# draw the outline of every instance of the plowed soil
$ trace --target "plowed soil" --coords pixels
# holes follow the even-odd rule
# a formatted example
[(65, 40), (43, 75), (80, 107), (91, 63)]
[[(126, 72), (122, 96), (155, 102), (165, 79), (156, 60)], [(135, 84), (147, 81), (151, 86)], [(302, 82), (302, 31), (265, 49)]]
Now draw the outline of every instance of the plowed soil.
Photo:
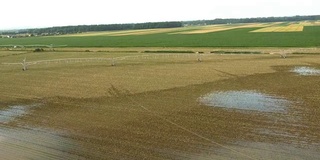
[[(300, 75), (291, 71), (298, 66), (306, 66), (319, 69), (320, 55), (314, 54), (288, 55), (286, 59), (276, 55), (263, 54), (253, 55), (222, 55), (204, 54), (200, 63), (195, 57), (171, 56), (159, 58), (137, 59), (129, 59), (118, 62), (115, 67), (103, 62), (71, 63), (66, 64), (62, 63), (45, 64), (30, 66), (28, 71), (21, 71), (20, 66), (1, 65), (0, 90), (0, 110), (7, 110), (12, 106), (23, 106), (37, 105), (28, 109), (25, 114), (15, 117), (10, 122), (0, 123), (0, 156), (5, 159), (58, 159), (62, 157), (73, 159), (314, 159), (320, 156), (320, 125), (319, 121), (320, 107), (320, 75)], [(270, 95), (275, 95), (290, 101), (290, 105), (286, 107), (286, 112), (261, 112), (257, 110), (246, 110), (208, 106), (198, 102), (201, 96), (215, 92), (242, 91), (252, 90)], [(8, 57), (2, 57), (1, 62), (16, 62), (22, 57), (5, 53)], [(32, 53), (28, 55), (28, 59), (41, 59), (40, 55)], [(105, 56), (111, 53), (87, 53), (93, 56)], [(74, 56), (71, 52), (65, 52), (65, 56)], [(56, 56), (60, 53), (48, 53), (48, 56)]]

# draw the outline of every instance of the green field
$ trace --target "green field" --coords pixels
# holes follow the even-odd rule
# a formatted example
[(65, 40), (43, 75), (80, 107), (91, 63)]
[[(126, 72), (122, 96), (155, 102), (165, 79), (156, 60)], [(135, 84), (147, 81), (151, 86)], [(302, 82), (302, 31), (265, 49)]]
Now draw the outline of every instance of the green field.
[[(130, 35), (114, 36), (106, 34), (107, 35), (93, 36), (77, 36), (35, 37), (29, 38), (7, 39), (0, 39), (0, 45), (33, 45), (37, 44), (42, 45), (47, 45), (51, 44), (58, 45), (66, 45), (70, 47), (316, 47), (320, 46), (320, 26), (305, 26), (303, 32), (263, 33), (257, 33), (249, 32), (260, 28), (241, 28), (209, 33), (197, 34), (168, 34), (171, 33), (178, 33), (174, 31), (162, 33), (157, 33), (142, 35)], [(180, 29), (184, 31), (186, 29), (182, 28)]]

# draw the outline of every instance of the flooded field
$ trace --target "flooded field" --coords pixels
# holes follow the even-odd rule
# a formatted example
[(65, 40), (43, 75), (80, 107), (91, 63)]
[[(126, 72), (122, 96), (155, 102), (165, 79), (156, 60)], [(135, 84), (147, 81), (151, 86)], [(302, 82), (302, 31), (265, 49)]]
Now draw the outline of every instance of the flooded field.
[[(276, 55), (267, 55), (204, 55), (201, 63), (190, 58), (172, 57), (159, 59), (127, 60), (113, 66), (109, 64), (90, 62), (83, 63), (34, 65), (28, 71), (22, 72), (20, 67), (1, 66), (0, 89), (0, 158), (5, 159), (264, 159), (317, 159), (320, 155), (320, 106), (320, 80), (318, 75), (299, 76), (300, 66), (309, 66), (302, 68), (303, 72), (316, 73), (320, 56), (314, 55), (289, 55), (285, 60)], [(48, 56), (65, 56), (72, 53), (59, 53)], [(34, 57), (47, 56), (45, 52)], [(31, 60), (34, 53), (29, 54)], [(91, 53), (89, 55), (106, 53)]]

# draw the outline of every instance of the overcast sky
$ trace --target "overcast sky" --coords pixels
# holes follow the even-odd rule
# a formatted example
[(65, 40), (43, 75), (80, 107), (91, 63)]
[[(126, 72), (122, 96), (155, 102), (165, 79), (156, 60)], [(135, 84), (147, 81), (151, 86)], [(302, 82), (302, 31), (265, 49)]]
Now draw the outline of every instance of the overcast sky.
[(0, 29), (13, 29), (20, 28), (62, 26), (68, 25), (99, 24), (130, 23), (149, 22), (170, 21), (199, 20), (221, 18), (244, 18), (259, 17), (282, 16), (309, 15), (320, 15), (320, 0), (115, 0), (111, 1), (105, 0), (0, 0)]

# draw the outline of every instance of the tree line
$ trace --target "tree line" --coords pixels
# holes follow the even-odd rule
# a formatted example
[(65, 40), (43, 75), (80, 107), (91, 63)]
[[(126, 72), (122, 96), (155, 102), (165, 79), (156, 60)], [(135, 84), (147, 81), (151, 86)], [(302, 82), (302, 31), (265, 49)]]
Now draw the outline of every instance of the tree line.
[(184, 21), (183, 24), (184, 26), (203, 25), (225, 24), (246, 23), (260, 23), (279, 22), (288, 22), (297, 21), (316, 20), (320, 20), (320, 15), (312, 15), (308, 16), (300, 16), (282, 17), (269, 17), (251, 18), (245, 18), (235, 19), (237, 18), (223, 19), (206, 20), (188, 21)]
[(187, 26), (202, 25), (225, 24), (248, 23), (257, 23), (280, 22), (298, 21), (313, 20), (320, 20), (320, 15), (311, 15), (309, 16), (302, 16), (280, 17), (267, 17), (255, 18), (225, 19), (203, 20), (189, 21), (177, 22), (179, 21), (171, 22), (156, 22), (142, 23), (120, 24), (112, 24), (90, 25), (66, 26), (55, 27), (41, 28), (27, 29), (11, 31), (3, 31), (0, 35), (14, 35), (37, 36), (56, 35), (67, 34), (80, 33), (84, 32), (101, 31), (107, 31), (128, 30), (145, 29), (168, 28), (173, 28)]
[(107, 31), (128, 30), (146, 29), (167, 28), (172, 28), (181, 27), (183, 26), (182, 22), (150, 22), (148, 23), (143, 23), (123, 24), (115, 24), (95, 25), (86, 25), (70, 26), (66, 26), (54, 27), (44, 28), (26, 29), (13, 32), (4, 32), (1, 34), (15, 34), (13, 33), (20, 34), (43, 35), (48, 35), (67, 34), (80, 33), (84, 32), (101, 31)]

